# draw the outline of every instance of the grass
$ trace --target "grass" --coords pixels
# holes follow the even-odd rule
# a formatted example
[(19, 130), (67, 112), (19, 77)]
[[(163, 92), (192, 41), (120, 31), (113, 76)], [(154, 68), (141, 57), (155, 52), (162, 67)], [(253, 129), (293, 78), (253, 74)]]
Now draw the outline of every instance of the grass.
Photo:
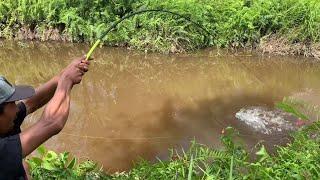
[[(320, 2), (315, 0), (214, 0), (132, 0), (105, 1), (101, 0), (89, 1), (90, 0), (79, 1), (50, 0), (2, 0), (0, 4), (0, 23), (1, 37), (12, 38), (20, 37), (25, 38), (33, 38), (45, 40), (54, 39), (52, 29), (58, 30), (58, 34), (64, 36), (66, 40), (76, 42), (94, 42), (112, 23), (128, 13), (143, 9), (164, 9), (173, 11), (183, 15), (199, 23), (213, 36), (206, 40), (205, 34), (185, 20), (167, 14), (155, 13), (149, 13), (134, 17), (120, 24), (116, 30), (111, 32), (103, 41), (106, 45), (123, 46), (149, 51), (174, 52), (186, 51), (209, 46), (233, 48), (245, 47), (254, 48), (258, 46), (262, 38), (270, 35), (286, 39), (289, 44), (302, 43), (308, 45), (320, 42)], [(208, 40), (208, 44), (203, 44)]]

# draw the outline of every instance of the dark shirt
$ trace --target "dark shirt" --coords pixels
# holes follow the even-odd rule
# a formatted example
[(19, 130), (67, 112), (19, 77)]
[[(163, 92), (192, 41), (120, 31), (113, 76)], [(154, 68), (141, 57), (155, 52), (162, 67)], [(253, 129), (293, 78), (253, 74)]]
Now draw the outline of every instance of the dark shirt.
[(4, 135), (0, 136), (0, 180), (4, 179), (8, 180), (25, 179), (25, 173), (22, 162), (22, 150), (20, 138), (19, 134), (21, 131), (20, 127), (23, 121), (26, 116), (26, 107), (23, 102), (21, 102), (17, 104), (19, 110), (18, 111), (16, 119), (14, 121), (14, 128), (8, 133)]

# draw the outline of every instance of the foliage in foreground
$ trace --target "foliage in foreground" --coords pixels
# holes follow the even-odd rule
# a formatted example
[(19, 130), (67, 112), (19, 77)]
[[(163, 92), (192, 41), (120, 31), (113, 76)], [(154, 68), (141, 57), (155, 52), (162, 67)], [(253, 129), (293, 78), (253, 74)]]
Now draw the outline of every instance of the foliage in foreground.
[(29, 159), (27, 159), (27, 163), (28, 163), (31, 170), (31, 174), (34, 179), (41, 179), (45, 180), (50, 179), (100, 179), (103, 174), (101, 169), (97, 168), (97, 164), (89, 160), (88, 161), (78, 162), (78, 159), (75, 157), (71, 158), (68, 152), (58, 154), (52, 151), (47, 150), (44, 146), (40, 146), (37, 150), (38, 156), (32, 157)]
[(118, 176), (119, 179), (186, 179), (191, 173), (192, 179), (319, 179), (320, 166), (319, 141), (319, 123), (318, 123), (294, 135), (295, 141), (286, 147), (279, 147), (276, 156), (270, 156), (262, 145), (260, 149), (256, 154), (258, 159), (250, 161), (248, 154), (243, 148), (233, 143), (230, 132), (223, 136), (222, 140), (225, 145), (225, 150), (214, 150), (202, 145), (193, 145), (190, 151), (174, 160), (166, 162), (162, 162), (152, 165), (146, 162), (141, 164), (127, 173)]
[[(23, 29), (36, 33), (39, 39), (46, 39), (50, 34), (52, 29), (57, 29), (59, 33), (68, 36), (70, 41), (79, 42), (93, 42), (113, 22), (128, 13), (142, 9), (165, 9), (179, 13), (199, 23), (211, 33), (211, 37), (205, 46), (230, 47), (256, 47), (262, 37), (272, 35), (283, 37), (291, 43), (300, 42), (306, 44), (320, 42), (320, 1), (316, 0), (195, 0), (119, 0), (115, 1), (95, 0), (74, 1), (60, 0), (1, 0), (0, 5), (0, 37), (12, 38), (19, 35)], [(111, 45), (134, 47), (140, 49), (156, 51), (171, 52), (190, 50), (203, 46), (205, 37), (203, 32), (186, 21), (167, 14), (161, 14), (149, 13), (132, 18), (120, 24), (117, 30), (112, 32), (104, 39), (104, 43)]]
[(256, 152), (256, 157), (253, 161), (247, 152), (240, 144), (234, 143), (233, 139), (238, 134), (231, 128), (226, 128), (221, 138), (224, 148), (220, 150), (213, 149), (193, 142), (191, 147), (188, 152), (176, 153), (172, 152), (170, 160), (164, 161), (159, 161), (158, 163), (152, 164), (146, 161), (141, 162), (128, 172), (117, 173), (110, 175), (106, 175), (97, 168), (96, 164), (89, 161), (78, 163), (73, 159), (69, 162), (65, 156), (69, 154), (64, 153), (57, 155), (51, 151), (40, 150), (43, 158), (37, 158), (33, 157), (29, 161), (34, 179), (70, 179), (319, 179), (320, 165), (320, 123), (317, 122), (312, 125), (301, 130), (295, 133), (293, 142), (284, 147), (278, 147), (276, 155), (269, 155), (263, 145), (259, 146), (260, 150)]

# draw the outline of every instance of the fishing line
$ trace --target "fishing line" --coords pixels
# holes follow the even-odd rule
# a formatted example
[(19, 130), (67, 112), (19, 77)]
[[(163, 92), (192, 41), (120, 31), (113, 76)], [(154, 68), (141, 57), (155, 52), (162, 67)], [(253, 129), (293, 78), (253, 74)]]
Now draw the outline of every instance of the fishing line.
[[(210, 32), (205, 29), (202, 25), (194, 21), (189, 18), (174, 12), (166, 10), (158, 9), (151, 9), (147, 10), (142, 10), (131, 13), (124, 16), (120, 19), (112, 24), (104, 33), (102, 33), (98, 39), (94, 44), (89, 51), (86, 56), (86, 60), (89, 60), (93, 52), (96, 48), (102, 41), (105, 36), (112, 30), (120, 23), (125, 20), (136, 15), (142, 14), (150, 12), (155, 12), (173, 14), (171, 15), (177, 16), (186, 20), (190, 22), (195, 25), (207, 34), (208, 37), (210, 36)], [(206, 38), (205, 39), (205, 44), (209, 43), (208, 42), (208, 38)]]
[(82, 138), (95, 139), (105, 140), (116, 141), (116, 140), (121, 141), (121, 140), (124, 141), (134, 140), (139, 141), (158, 140), (166, 140), (170, 139), (172, 140), (177, 139), (181, 139), (182, 137), (163, 136), (153, 137), (141, 137), (125, 138), (111, 138), (95, 136), (82, 135), (78, 135), (69, 133), (59, 133), (61, 134), (76, 137)]

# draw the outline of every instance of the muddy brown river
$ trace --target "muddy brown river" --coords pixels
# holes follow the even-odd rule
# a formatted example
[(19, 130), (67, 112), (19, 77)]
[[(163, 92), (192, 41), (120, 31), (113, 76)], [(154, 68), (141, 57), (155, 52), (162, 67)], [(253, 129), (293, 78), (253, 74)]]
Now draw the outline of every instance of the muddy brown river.
[[(281, 144), (285, 139), (278, 137), (267, 137), (253, 133), (243, 126), (238, 125), (238, 121), (235, 117), (235, 113), (243, 107), (256, 105), (273, 106), (275, 102), (280, 101), (285, 97), (312, 91), (312, 98), (308, 97), (310, 101), (320, 102), (318, 94), (320, 87), (320, 65), (312, 60), (301, 57), (278, 57), (248, 53), (231, 53), (211, 49), (203, 50), (189, 54), (168, 55), (154, 54), (147, 54), (137, 51), (130, 51), (123, 48), (99, 48), (94, 54), (95, 58), (91, 64), (90, 69), (82, 83), (74, 88), (72, 92), (71, 110), (69, 119), (63, 131), (45, 143), (48, 148), (57, 151), (69, 151), (82, 159), (88, 158), (97, 161), (109, 172), (127, 170), (141, 157), (155, 162), (157, 158), (166, 159), (169, 153), (168, 148), (188, 148), (190, 141), (194, 139), (198, 142), (213, 147), (220, 147), (219, 139), (222, 129), (230, 125), (235, 126), (240, 132), (240, 136), (248, 145), (252, 145), (262, 140), (270, 144)], [(58, 73), (74, 58), (85, 54), (90, 47), (84, 44), (40, 43), (0, 41), (0, 74), (4, 75), (12, 82), (16, 84), (29, 84), (36, 87), (45, 82)], [(36, 122), (41, 114), (42, 110), (28, 116), (23, 126), (24, 129)]]

